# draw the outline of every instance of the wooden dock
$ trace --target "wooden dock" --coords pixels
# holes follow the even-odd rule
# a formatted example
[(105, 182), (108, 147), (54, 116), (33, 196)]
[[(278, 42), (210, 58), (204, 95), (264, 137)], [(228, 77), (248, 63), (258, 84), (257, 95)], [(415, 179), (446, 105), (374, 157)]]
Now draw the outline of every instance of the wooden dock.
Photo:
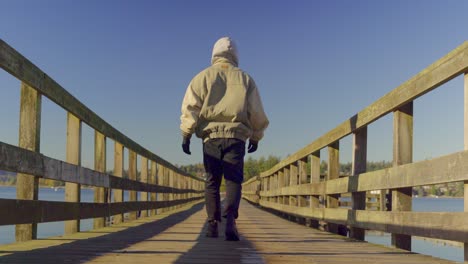
[(0, 246), (0, 263), (169, 263), (327, 263), (455, 263), (449, 261), (364, 242), (358, 242), (333, 234), (314, 229), (286, 220), (243, 201), (241, 205), (240, 217), (237, 222), (241, 237), (240, 242), (224, 241), (222, 226), (219, 238), (206, 238), (204, 234), (206, 214), (202, 203), (193, 203), (173, 211), (154, 216), (99, 229), (70, 235), (36, 240)]

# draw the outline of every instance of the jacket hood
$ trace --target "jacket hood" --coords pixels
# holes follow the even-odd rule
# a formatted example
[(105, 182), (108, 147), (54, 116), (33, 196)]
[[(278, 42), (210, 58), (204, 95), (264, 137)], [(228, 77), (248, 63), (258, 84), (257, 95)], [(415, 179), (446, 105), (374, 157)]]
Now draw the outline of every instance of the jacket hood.
[(236, 66), (238, 66), (238, 54), (237, 47), (234, 41), (229, 37), (222, 37), (215, 43), (213, 48), (211, 60), (211, 63), (214, 64), (222, 58), (226, 59), (233, 63)]

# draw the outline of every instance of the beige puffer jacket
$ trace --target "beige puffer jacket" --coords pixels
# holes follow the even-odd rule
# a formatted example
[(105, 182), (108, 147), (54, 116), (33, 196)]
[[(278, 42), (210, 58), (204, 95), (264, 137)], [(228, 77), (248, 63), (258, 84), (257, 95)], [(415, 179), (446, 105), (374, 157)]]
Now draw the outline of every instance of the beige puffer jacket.
[(236, 138), (245, 141), (249, 139), (257, 142), (262, 139), (265, 130), (269, 123), (268, 119), (264, 111), (258, 90), (254, 81), (249, 75), (237, 67), (238, 63), (237, 50), (233, 41), (226, 37), (218, 40), (214, 45), (212, 59), (212, 65), (195, 76), (188, 86), (182, 105), (181, 123), (180, 128), (184, 136), (190, 136), (194, 133), (205, 141), (211, 138)]

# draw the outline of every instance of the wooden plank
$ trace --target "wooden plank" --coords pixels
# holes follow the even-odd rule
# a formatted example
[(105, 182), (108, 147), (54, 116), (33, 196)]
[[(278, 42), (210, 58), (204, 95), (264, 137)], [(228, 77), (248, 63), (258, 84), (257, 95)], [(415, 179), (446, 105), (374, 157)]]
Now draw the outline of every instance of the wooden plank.
[[(23, 82), (22, 81), (21, 88), (20, 117), (19, 140), (19, 147), (27, 149), (34, 152), (40, 152), (40, 136), (41, 114), (41, 95), (35, 90)], [(39, 178), (33, 174), (17, 173), (16, 194), (17, 199), (38, 200), (38, 192)], [(15, 225), (15, 237), (17, 242), (21, 242), (37, 238), (37, 226), (36, 222), (31, 224), (21, 225)]]
[[(308, 182), (307, 175), (307, 159), (303, 160), (298, 161), (299, 179), (299, 183), (300, 185), (309, 183)], [(298, 206), (305, 207), (303, 206), (307, 206), (307, 200), (306, 196), (298, 196)]]
[[(327, 181), (339, 178), (339, 141), (337, 141), (328, 146), (328, 164)], [(338, 196), (334, 195), (326, 195), (326, 208), (339, 208), (339, 203)], [(326, 228), (327, 231), (337, 234), (339, 233), (339, 226), (334, 223), (327, 223)]]
[[(411, 163), (413, 154), (413, 103), (410, 102), (394, 112), (393, 135), (393, 166), (398, 166), (404, 164)], [(412, 211), (412, 187), (405, 187), (392, 190), (392, 201), (391, 205), (392, 211)], [(410, 251), (411, 251), (411, 236), (403, 234), (393, 233), (392, 236), (392, 243), (395, 247)], [(408, 178), (413, 176), (411, 175), (405, 175)]]
[[(141, 157), (141, 174), (140, 179), (142, 183), (146, 184), (150, 183), (150, 178), (152, 177), (148, 177), (148, 159), (145, 157)], [(148, 201), (148, 192), (141, 192), (140, 195), (140, 200), (144, 202), (147, 201)], [(141, 210), (141, 217), (145, 217), (149, 216), (149, 212), (147, 210), (143, 210), (142, 212)]]
[(260, 211), (245, 202), (241, 207), (241, 215), (244, 216), (238, 224), (238, 228), (242, 236), (252, 244), (255, 249), (257, 254), (263, 257), (263, 262), (258, 261), (253, 263), (337, 263), (344, 264), (367, 263), (404, 263), (408, 264), (413, 263), (454, 263), (454, 262), (404, 251), (398, 249), (367, 243), (355, 242), (345, 238), (295, 224), (279, 217), (275, 217), (269, 213)]
[(120, 132), (105, 121), (73, 96), (39, 68), (5, 42), (0, 39), (0, 67), (9, 73), (38, 91), (70, 113), (107, 137), (119, 142), (128, 148), (133, 150), (142, 156), (144, 156), (178, 172), (187, 177), (197, 178), (178, 169), (178, 168), (162, 158), (146, 149)]
[(394, 111), (404, 105), (429, 92), (464, 72), (468, 72), (468, 40), (464, 43), (414, 76), (355, 115), (308, 145), (282, 161), (269, 170), (261, 173), (261, 178), (270, 175), (296, 161), (304, 158), (309, 155), (350, 134), (356, 130), (369, 124), (383, 116)]
[[(320, 182), (320, 151), (316, 151), (318, 152), (315, 152), (310, 155), (311, 171), (311, 176), (310, 183), (313, 184), (319, 184)], [(320, 195), (310, 195), (310, 207), (313, 210), (320, 207)], [(310, 219), (310, 226), (314, 228), (319, 228), (319, 221), (312, 219)], [(325, 188), (320, 189), (320, 194), (324, 194), (325, 190)], [(305, 185), (301, 185), (304, 186), (305, 188)]]
[[(151, 165), (150, 184), (155, 185), (157, 184), (157, 165), (155, 161), (150, 161)], [(157, 201), (157, 194), (153, 192), (150, 195), (150, 201), (154, 202)], [(149, 212), (151, 212), (150, 214), (151, 216), (156, 215), (156, 209), (154, 209)], [(192, 195), (191, 199), (193, 197)], [(192, 178), (191, 180), (193, 180)]]
[[(71, 113), (67, 113), (67, 136), (66, 159), (67, 162), (74, 165), (81, 166), (81, 144), (82, 136), (81, 121)], [(70, 202), (80, 202), (81, 191), (80, 190), (80, 184), (65, 182), (65, 201)], [(65, 222), (65, 234), (71, 234), (80, 231), (80, 220), (70, 220)]]
[[(281, 169), (279, 172), (278, 170), (278, 186), (275, 191), (277, 190), (281, 190), (285, 185), (285, 178), (284, 173)], [(283, 196), (276, 196), (278, 197), (277, 200), (278, 203), (284, 204)], [(259, 182), (262, 178), (258, 176)], [(259, 195), (259, 201), (261, 198)], [(260, 190), (259, 189), (259, 193), (260, 195)]]
[(290, 214), (308, 218), (314, 218), (318, 220), (339, 224), (343, 224), (364, 229), (393, 233), (405, 234), (411, 236), (417, 236), (449, 240), (463, 242), (468, 242), (468, 212), (423, 212), (401, 211), (370, 211), (362, 210), (354, 211), (350, 209), (341, 208), (331, 209), (314, 209), (284, 205), (263, 201), (260, 202), (261, 206)]
[[(348, 239), (296, 224), (276, 216), (243, 202), (240, 207), (239, 220), (237, 226), (242, 240), (235, 243), (224, 241), (224, 237), (210, 238), (203, 236), (207, 215), (200, 204), (192, 204), (169, 214), (165, 214), (96, 230), (65, 236), (0, 246), (1, 261), (5, 263), (36, 263), (40, 260), (45, 263), (120, 263), (124, 264), (143, 263), (196, 263), (200, 264), (269, 263), (334, 263), (353, 264), (357, 262), (366, 263), (401, 263), (452, 264), (453, 262), (369, 243), (356, 243)], [(224, 234), (224, 225), (220, 225), (220, 234)]]
[[(199, 190), (179, 190), (167, 187), (156, 185), (147, 185), (140, 182), (109, 175), (103, 173), (44, 156), (39, 153), (34, 152), (4, 143), (0, 141), (0, 169), (35, 175), (43, 178), (99, 187), (112, 188), (140, 191), (153, 192), (169, 192), (184, 193), (188, 192), (199, 193), (204, 192)], [(200, 181), (201, 179), (195, 180)]]
[[(95, 171), (103, 173), (107, 172), (106, 171), (106, 139), (104, 135), (97, 131), (95, 131), (95, 146), (94, 167)], [(94, 203), (107, 203), (107, 194), (108, 190), (103, 187), (94, 187)], [(93, 229), (101, 228), (105, 226), (106, 221), (105, 217), (104, 217), (94, 219), (93, 224)]]
[(159, 201), (155, 202), (143, 201), (129, 202), (107, 203), (88, 203), (62, 202), (35, 200), (26, 200), (0, 199), (0, 211), (2, 215), (0, 219), (0, 225), (24, 224), (33, 222), (40, 223), (58, 221), (64, 221), (69, 220), (107, 217), (111, 215), (122, 214), (132, 211), (147, 210), (159, 208), (171, 207), (196, 201), (201, 199), (201, 197), (195, 197), (195, 198), (175, 200), (173, 201)]
[[(298, 183), (298, 171), (297, 162), (295, 162), (290, 165), (290, 174), (289, 178), (290, 182), (289, 181), (289, 186), (296, 186)], [(298, 205), (297, 196), (298, 195), (294, 194), (290, 196), (289, 197), (289, 204), (292, 205), (296, 206)]]
[[(408, 187), (428, 185), (463, 181), (468, 179), (468, 150), (459, 152), (436, 158), (398, 166), (381, 170), (363, 173), (355, 176), (336, 179), (316, 184), (307, 184), (302, 186), (286, 187), (269, 192), (261, 192), (262, 196), (290, 195), (295, 193), (299, 195), (309, 195), (334, 194), (368, 191), (384, 189), (392, 189)], [(413, 177), (405, 177), (410, 174)]]
[[(130, 180), (132, 180), (136, 181), (137, 179), (137, 155), (134, 151), (130, 150), (129, 151), (129, 162), (128, 175)], [(134, 203), (137, 199), (137, 195), (136, 191), (131, 190), (129, 193), (129, 201)], [(137, 218), (137, 212), (130, 212), (128, 216), (128, 218), (130, 221), (138, 219)]]
[[(353, 138), (352, 168), (352, 175), (357, 175), (366, 172), (367, 154), (367, 127), (363, 127), (354, 133)], [(354, 192), (351, 194), (352, 208), (354, 210), (366, 210), (366, 192)], [(365, 230), (360, 228), (350, 228), (350, 237), (359, 240), (363, 241), (365, 237)], [(355, 177), (357, 176), (350, 176)]]
[[(115, 140), (114, 151), (114, 169), (113, 173), (116, 177), (120, 178), (123, 177), (124, 155), (124, 146), (118, 142), (116, 141)], [(114, 198), (113, 202), (116, 203), (120, 203), (124, 201), (124, 194), (122, 190), (120, 189), (116, 189), (112, 191), (114, 192)], [(113, 224), (118, 224), (124, 221), (124, 215), (121, 213), (113, 216)], [(111, 186), (112, 190), (116, 187)]]

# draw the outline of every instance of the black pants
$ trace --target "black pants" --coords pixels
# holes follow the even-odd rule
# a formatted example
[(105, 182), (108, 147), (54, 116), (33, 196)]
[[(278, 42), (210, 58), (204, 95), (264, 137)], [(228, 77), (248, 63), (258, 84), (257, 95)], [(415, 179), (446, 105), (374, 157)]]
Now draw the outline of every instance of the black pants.
[(221, 221), (220, 191), (219, 191), (223, 175), (224, 175), (226, 187), (226, 197), (222, 214), (223, 218), (231, 214), (234, 218), (238, 218), (238, 210), (241, 197), (241, 193), (243, 177), (243, 171), (245, 151), (245, 142), (239, 139), (223, 138), (218, 139), (211, 139), (203, 144), (204, 163), (207, 179), (206, 178), (205, 198), (208, 220), (214, 220)]

